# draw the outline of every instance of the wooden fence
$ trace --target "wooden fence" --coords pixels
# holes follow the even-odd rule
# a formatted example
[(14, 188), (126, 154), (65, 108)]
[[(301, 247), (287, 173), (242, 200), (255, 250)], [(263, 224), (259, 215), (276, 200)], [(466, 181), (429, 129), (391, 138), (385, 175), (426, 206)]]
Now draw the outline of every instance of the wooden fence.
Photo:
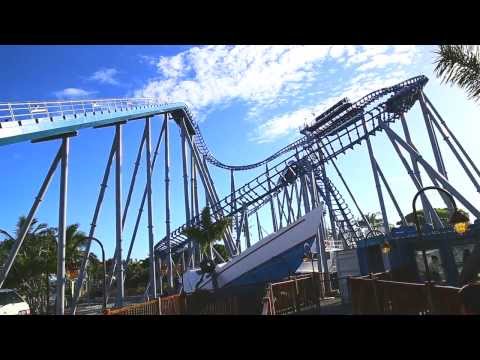
[(219, 289), (215, 292), (207, 291), (198, 291), (188, 295), (183, 294), (164, 297), (140, 304), (135, 304), (120, 308), (105, 310), (104, 315), (179, 315), (183, 314), (194, 315), (206, 315), (210, 314), (221, 315), (258, 314), (281, 315), (316, 310), (320, 305), (320, 299), (330, 295), (330, 284), (323, 273), (310, 275), (293, 277), (286, 281), (266, 285), (260, 284), (232, 289)]
[(379, 280), (377, 276), (373, 275), (362, 277), (350, 278), (349, 283), (351, 292), (352, 306), (353, 314), (410, 314), (414, 315), (433, 314), (461, 314), (465, 313), (462, 297), (459, 292), (460, 288), (423, 283), (412, 283), (384, 280)]
[(104, 311), (104, 315), (177, 315), (185, 313), (185, 296), (181, 295), (172, 295), (174, 296), (162, 297), (144, 303), (134, 304), (119, 308), (108, 309)]
[(325, 277), (326, 274), (320, 273), (315, 273), (310, 275), (298, 277), (294, 277), (290, 280), (269, 284), (267, 288), (267, 293), (263, 300), (262, 315), (283, 315), (318, 310), (320, 306), (320, 300), (331, 294), (330, 283)]

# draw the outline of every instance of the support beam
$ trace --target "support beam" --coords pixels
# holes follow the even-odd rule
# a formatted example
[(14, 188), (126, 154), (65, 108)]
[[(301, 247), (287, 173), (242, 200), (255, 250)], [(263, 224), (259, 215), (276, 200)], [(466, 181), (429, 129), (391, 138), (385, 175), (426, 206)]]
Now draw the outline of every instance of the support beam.
[(8, 258), (5, 264), (2, 272), (0, 278), (0, 288), (2, 287), (9, 273), (20, 248), (31, 226), (33, 220), (41, 202), (42, 202), (46, 192), (49, 186), (52, 179), (54, 173), (62, 156), (63, 145), (61, 145), (55, 157), (43, 182), (26, 219), (24, 225), (11, 250), (10, 250)]
[[(235, 170), (231, 169), (230, 174), (231, 189), (230, 187), (231, 195), (231, 212), (236, 214), (234, 216), (234, 220), (232, 223), (232, 234), (237, 233), (239, 224), (238, 221), (238, 214), (236, 213), (237, 205), (236, 203), (235, 186), (234, 171)], [(237, 249), (240, 253), (240, 249), (238, 244), (238, 240), (236, 240), (237, 242)]]
[[(328, 210), (332, 234), (333, 239), (336, 240), (337, 238), (336, 228), (335, 224), (334, 211), (332, 206), (331, 197), (331, 190), (328, 185), (328, 184), (325, 179), (327, 178), (326, 175), (325, 163), (321, 163), (320, 168), (321, 166), (321, 171), (322, 181), (324, 185), (325, 195), (324, 199)], [(322, 159), (323, 161), (323, 155), (320, 151), (319, 153), (321, 161)]]
[[(99, 194), (94, 212), (91, 223), (90, 229), (88, 235), (90, 239), (87, 242), (85, 252), (80, 269), (75, 288), (72, 304), (72, 314), (76, 313), (78, 299), (81, 287), (83, 284), (86, 269), (88, 265), (88, 261), (90, 252), (91, 243), (91, 239), (95, 234), (96, 225), (103, 201), (105, 192), (106, 190), (112, 163), (115, 154), (116, 148), (116, 137), (114, 137), (111, 148), (108, 160), (105, 169), (102, 181)], [(110, 279), (112, 279), (113, 270), (110, 275)]]
[[(432, 207), (427, 207), (427, 201), (426, 196), (423, 192), (420, 196), (421, 197), (422, 207), (424, 210), (425, 219), (426, 223), (433, 224), (433, 218), (435, 215), (430, 211), (434, 211)], [(403, 129), (407, 143), (414, 148), (415, 148), (412, 141), (406, 120), (404, 114), (401, 114), (400, 116)], [(418, 164), (414, 157), (410, 153), (410, 159), (412, 164), (413, 170), (413, 174), (418, 180), (419, 184), (423, 187), (420, 170), (419, 169)], [(433, 210), (427, 210), (431, 208)]]
[(144, 144), (146, 139), (146, 130), (144, 130), (139, 147), (136, 159), (132, 176), (130, 183), (129, 189), (122, 218), (122, 230), (125, 224), (132, 195), (136, 179), (136, 177), (140, 163), (141, 159), (141, 156)]
[(305, 214), (309, 213), (311, 210), (311, 206), (308, 195), (307, 176), (308, 175), (303, 175), (301, 178), (301, 195), (303, 198), (303, 199)]
[[(191, 139), (187, 136), (187, 140), (189, 144), (190, 150), (194, 156), (195, 164), (199, 171), (202, 182), (206, 191), (206, 195), (211, 203), (214, 204), (216, 203), (215, 199), (215, 195), (213, 191), (210, 187), (210, 184), (205, 169), (203, 169), (203, 164), (199, 154)], [(228, 230), (227, 234), (224, 239), (224, 243), (226, 247), (227, 252), (230, 256), (234, 256), (236, 253), (236, 248), (230, 233)], [(185, 128), (185, 124), (182, 123), (182, 127)], [(221, 214), (218, 215), (221, 216)]]
[(167, 251), (168, 281), (169, 286), (173, 289), (173, 269), (171, 249), (171, 241), (170, 234), (171, 236), (170, 219), (170, 179), (169, 140), (168, 114), (166, 112), (164, 117), (165, 137), (165, 213), (166, 233)]
[(116, 246), (117, 250), (116, 265), (117, 270), (116, 275), (117, 287), (116, 306), (119, 307), (123, 306), (124, 292), (124, 271), (122, 257), (122, 171), (122, 125), (117, 123), (115, 132), (116, 140), (115, 169), (115, 188), (116, 210)]
[[(423, 115), (429, 137), (432, 149), (435, 159), (438, 171), (441, 174), (448, 180), (447, 172), (438, 142), (432, 123), (432, 121), (429, 116), (427, 107), (424, 100), (423, 92), (421, 92), (419, 97), (419, 101), (420, 105)], [(448, 198), (444, 193), (440, 192), (440, 195), (442, 198), (449, 211), (453, 211), (453, 206), (450, 202)]]
[(452, 151), (465, 172), (476, 189), (477, 192), (480, 192), (480, 186), (478, 182), (460, 155), (455, 147), (454, 147), (449, 138), (445, 133), (431, 112), (427, 109), (430, 118), (435, 126), (443, 137), (445, 141)]
[[(413, 172), (408, 164), (408, 163), (402, 154), (397, 144), (391, 135), (387, 131), (387, 134), (396, 152), (403, 164), (405, 168), (416, 188), (419, 192), (423, 187), (423, 186)], [(428, 199), (429, 198), (425, 198), (425, 205), (424, 212), (432, 214), (432, 218), (433, 226), (437, 229), (443, 228), (443, 225), (438, 215), (434, 210)], [(412, 158), (416, 161), (415, 157)]]
[[(368, 150), (370, 160), (375, 183), (379, 202), (381, 210), (384, 227), (385, 234), (388, 236), (390, 233), (389, 225), (382, 191), (377, 170), (375, 157), (374, 156), (372, 147), (369, 136), (366, 136), (366, 139)], [(367, 125), (366, 127), (365, 119), (362, 119), (362, 122), (365, 133), (368, 135)]]
[(247, 249), (251, 247), (251, 243), (249, 227), (248, 218), (248, 210), (245, 206), (244, 211), (245, 215), (244, 218), (244, 230), (246, 242), (246, 247)]
[(334, 167), (343, 184), (347, 190), (360, 215), (367, 226), (368, 230), (372, 231), (371, 225), (360, 208), (354, 196), (346, 182), (343, 177), (343, 176), (332, 158), (330, 161), (331, 163)]
[(148, 222), (149, 253), (150, 286), (151, 296), (153, 299), (157, 298), (157, 290), (156, 279), (155, 264), (154, 243), (153, 220), (152, 188), (151, 181), (152, 173), (151, 150), (151, 139), (150, 118), (147, 116), (145, 124), (146, 155), (146, 172), (147, 200)]
[(382, 171), (381, 170), (379, 165), (377, 161), (375, 159), (375, 164), (377, 168), (377, 170), (384, 185), (392, 201), (401, 220), (403, 226), (407, 226), (407, 223), (404, 216), (390, 187)]
[[(185, 215), (186, 225), (190, 227), (190, 205), (189, 200), (188, 179), (188, 173), (187, 158), (188, 156), (186, 146), (186, 141), (185, 137), (188, 136), (183, 128), (181, 128), (181, 138), (182, 160), (183, 175), (184, 189), (184, 193)], [(188, 245), (188, 256), (191, 257), (193, 253), (193, 247), (191, 241)]]
[(258, 235), (258, 239), (260, 242), (263, 238), (263, 235), (261, 230), (260, 219), (259, 221), (258, 211), (255, 212), (256, 216), (257, 226)]
[(428, 162), (424, 160), (418, 152), (409, 145), (399, 136), (385, 124), (381, 124), (382, 127), (392, 139), (410, 153), (413, 154), (416, 159), (424, 168), (429, 174), (431, 176), (441, 183), (442, 186), (462, 203), (477, 219), (480, 218), (480, 214), (479, 210), (474, 207), (462, 194), (453, 187), (445, 177), (434, 169)]
[[(297, 181), (295, 181), (294, 186), (293, 185), (295, 192), (297, 207), (297, 213), (295, 217), (294, 215), (294, 221), (298, 220), (302, 215), (301, 212), (301, 194), (298, 189)], [(293, 197), (293, 189), (292, 191), (292, 199)]]
[(480, 177), (480, 171), (470, 157), (463, 147), (462, 145), (457, 139), (453, 133), (449, 128), (446, 123), (440, 115), (436, 109), (425, 94), (423, 94), (427, 104), (433, 111), (442, 124), (445, 128), (447, 132), (455, 143), (459, 148), (464, 157), (465, 157), (474, 170), (478, 177)]
[[(270, 201), (269, 199), (270, 204), (271, 214), (272, 219), (273, 231), (276, 232), (278, 231), (278, 226), (276, 217), (274, 204), (273, 200), (273, 196), (270, 196)], [(271, 193), (271, 186), (269, 174), (268, 164), (265, 164), (267, 181), (267, 185), (269, 193)]]
[(444, 163), (435, 133), (432, 123), (429, 117), (428, 110), (426, 106), (425, 101), (423, 96), (423, 92), (421, 92), (419, 97), (419, 101), (420, 105), (423, 115), (429, 137), (431, 145), (434, 155), (438, 171), (448, 180), (448, 178)]
[(57, 252), (57, 264), (56, 299), (56, 315), (64, 315), (65, 305), (65, 284), (66, 280), (65, 269), (66, 241), (67, 216), (68, 172), (69, 142), (69, 138), (65, 136), (62, 140), (61, 172), (60, 177), (60, 192), (59, 215), (58, 237)]

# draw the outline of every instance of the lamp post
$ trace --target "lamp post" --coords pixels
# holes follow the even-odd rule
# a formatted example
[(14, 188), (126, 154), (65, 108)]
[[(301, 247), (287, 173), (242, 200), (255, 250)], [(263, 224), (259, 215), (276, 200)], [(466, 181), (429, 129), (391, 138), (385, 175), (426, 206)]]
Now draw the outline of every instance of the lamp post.
[[(419, 240), (422, 241), (422, 234), (416, 209), (416, 201), (421, 193), (425, 192), (427, 190), (435, 189), (442, 192), (447, 195), (453, 205), (453, 212), (449, 220), (449, 223), (454, 226), (454, 229), (456, 232), (461, 233), (455, 226), (457, 224), (468, 222), (468, 217), (460, 212), (457, 208), (455, 200), (453, 196), (449, 192), (442, 188), (435, 186), (429, 186), (419, 190), (414, 197), (412, 203), (412, 207), (415, 224)], [(427, 282), (430, 283), (431, 281), (430, 272), (426, 255), (426, 251), (425, 246), (422, 246), (422, 255), (424, 263)]]
[(92, 240), (98, 243), (101, 249), (102, 254), (103, 270), (104, 275), (103, 278), (103, 310), (106, 310), (107, 306), (107, 288), (106, 290), (107, 282), (107, 276), (104, 248), (102, 244), (97, 238), (93, 237), (86, 237), (81, 239), (75, 244), (74, 249), (77, 247), (80, 242), (84, 242), (87, 240)]

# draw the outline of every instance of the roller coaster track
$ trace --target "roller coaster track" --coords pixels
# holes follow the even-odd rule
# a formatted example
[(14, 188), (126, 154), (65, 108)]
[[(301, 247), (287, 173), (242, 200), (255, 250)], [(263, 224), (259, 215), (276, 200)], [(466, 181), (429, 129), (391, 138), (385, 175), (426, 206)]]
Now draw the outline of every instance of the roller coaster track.
[[(356, 112), (354, 110), (360, 111), (365, 109), (379, 99), (389, 94), (393, 95), (398, 94), (399, 91), (411, 89), (415, 90), (424, 86), (428, 80), (425, 76), (418, 76), (395, 85), (391, 87), (380, 89), (369, 94), (347, 107), (330, 120), (326, 125), (316, 130), (312, 135), (319, 136), (332, 133), (339, 127), (347, 125), (353, 118), (347, 115)], [(310, 142), (306, 135), (286, 146), (267, 158), (261, 161), (255, 163), (243, 165), (230, 165), (223, 163), (215, 158), (209, 149), (202, 135), (197, 123), (194, 121), (193, 116), (187, 107), (186, 110), (195, 129), (195, 143), (200, 152), (206, 159), (210, 163), (215, 166), (225, 169), (237, 171), (248, 170), (258, 167), (270, 162), (284, 154), (294, 150), (300, 146), (306, 145)]]
[[(254, 208), (265, 202), (269, 195), (281, 191), (283, 185), (278, 183), (283, 171), (292, 163), (297, 161), (296, 156), (308, 157), (313, 169), (350, 149), (378, 131), (382, 131), (380, 124), (394, 121), (412, 106), (421, 90), (428, 80), (425, 76), (417, 76), (393, 86), (374, 91), (347, 107), (319, 127), (312, 131), (304, 130), (306, 135), (283, 148), (264, 160), (249, 165), (227, 165), (216, 159), (209, 150), (199, 128), (185, 103), (161, 103), (154, 99), (143, 98), (42, 102), (0, 103), (0, 146), (25, 141), (34, 141), (67, 134), (85, 128), (95, 128), (167, 113), (182, 115), (193, 130), (192, 134), (195, 146), (199, 153), (207, 161), (217, 167), (236, 171), (252, 169), (272, 162), (281, 156), (293, 151), (296, 152), (270, 167), (270, 174), (263, 173), (221, 200), (216, 197), (217, 203), (211, 205), (214, 216), (230, 216), (239, 212), (241, 208)], [(170, 236), (173, 248), (182, 246), (186, 240), (182, 234), (185, 224), (172, 232)], [(157, 251), (163, 251), (166, 247), (164, 239), (155, 246)], [(309, 154), (314, 152), (323, 154), (323, 160), (313, 159)], [(199, 225), (199, 217), (191, 220), (191, 225)]]
[[(210, 163), (225, 169), (236, 170), (247, 170), (272, 161), (280, 156), (292, 150), (299, 151), (302, 157), (306, 157), (313, 169), (317, 168), (320, 164), (325, 163), (359, 144), (368, 137), (382, 130), (381, 123), (390, 123), (398, 120), (401, 114), (409, 110), (417, 99), (420, 92), (428, 80), (425, 76), (418, 76), (391, 87), (376, 91), (364, 97), (340, 114), (335, 117), (328, 123), (282, 149), (268, 158), (258, 163), (242, 166), (231, 166), (218, 162), (209, 152), (200, 133), (196, 134), (200, 140), (196, 143), (202, 153)], [(213, 207), (214, 213), (219, 212), (224, 216), (231, 216), (237, 214), (245, 208), (253, 208), (257, 209), (270, 200), (271, 194), (275, 194), (283, 190), (284, 185), (277, 182), (284, 171), (297, 161), (296, 153), (270, 167), (269, 173), (264, 172), (229, 195), (222, 199)], [(189, 241), (183, 234), (186, 224), (173, 231), (170, 235), (172, 251), (182, 247)], [(156, 251), (162, 253), (167, 250), (166, 237), (155, 246)], [(199, 216), (191, 219), (191, 226), (201, 226)], [(352, 109), (361, 109), (351, 117), (344, 117)], [(310, 155), (314, 153), (323, 153), (323, 160)], [(366, 111), (366, 105), (374, 106)], [(347, 221), (349, 216), (345, 215), (343, 220)], [(352, 235), (356, 230), (351, 230)], [(387, 99), (381, 99), (389, 95)]]

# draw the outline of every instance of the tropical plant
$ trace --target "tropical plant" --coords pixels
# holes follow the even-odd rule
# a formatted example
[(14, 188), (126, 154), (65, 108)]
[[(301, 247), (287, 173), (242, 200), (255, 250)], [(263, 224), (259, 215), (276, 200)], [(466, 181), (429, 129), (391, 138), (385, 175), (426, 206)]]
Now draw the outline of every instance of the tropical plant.
[[(38, 314), (46, 312), (48, 304), (49, 284), (49, 276), (56, 273), (57, 261), (57, 229), (50, 227), (44, 223), (40, 223), (34, 218), (16, 257), (5, 283), (5, 287), (12, 288), (16, 288), (22, 296), (24, 296), (31, 309), (32, 313)], [(68, 225), (66, 232), (66, 261), (68, 265), (69, 259), (78, 262), (81, 256), (81, 240), (85, 238), (85, 234), (78, 230), (79, 224)], [(21, 216), (18, 221), (14, 232), (15, 236), (4, 233), (9, 238), (0, 243), (0, 263), (4, 264), (12, 247), (26, 224), (26, 216)]]
[(216, 287), (216, 279), (213, 259), (210, 256), (209, 252), (207, 251), (214, 242), (221, 239), (224, 235), (227, 229), (231, 224), (231, 218), (222, 218), (213, 223), (209, 207), (205, 207), (201, 213), (201, 222), (199, 226), (195, 227), (187, 227), (183, 232), (183, 234), (197, 242), (201, 253), (205, 255), (205, 259), (201, 264), (202, 277), (196, 286), (203, 280), (203, 276), (208, 272), (211, 273), (214, 287)]
[(465, 89), (470, 99), (480, 100), (480, 54), (478, 46), (468, 45), (441, 45), (436, 52), (437, 55), (435, 71), (437, 76), (442, 78), (442, 82), (447, 82), (458, 85), (460, 88)]
[[(38, 314), (46, 311), (49, 274), (55, 272), (56, 264), (54, 256), (55, 246), (55, 229), (49, 228), (47, 224), (40, 223), (34, 218), (21, 247), (19, 250), (11, 269), (5, 282), (5, 287), (10, 288), (15, 288), (25, 299), (29, 305), (32, 312)], [(14, 232), (15, 236), (5, 233), (9, 238), (0, 243), (0, 263), (5, 264), (8, 256), (17, 238), (26, 224), (26, 216), (21, 216), (18, 221)]]
[[(448, 208), (435, 208), (435, 212), (436, 212), (440, 219), (444, 224), (448, 224), (450, 219), (451, 214)], [(425, 224), (425, 218), (423, 209), (419, 209), (421, 210), (417, 210), (417, 214), (420, 226)], [(405, 219), (408, 224), (415, 224), (415, 219), (413, 211), (405, 216)], [(462, 209), (458, 209), (461, 213), (469, 217), (469, 215), (466, 211)], [(400, 220), (397, 224), (398, 225), (402, 224)]]
[(183, 229), (183, 234), (190, 238), (194, 239), (198, 244), (201, 252), (208, 257), (209, 255), (207, 251), (212, 243), (213, 244), (216, 241), (221, 239), (225, 233), (227, 229), (231, 224), (231, 218), (224, 218), (220, 219), (215, 222), (212, 221), (210, 210), (207, 206), (201, 211), (201, 222), (200, 226), (196, 227), (187, 227), (184, 231)]
[[(367, 213), (365, 214), (365, 218), (368, 222), (373, 230), (378, 230), (381, 225), (382, 225), (383, 221), (378, 217), (380, 213), (376, 212), (378, 213)], [(360, 219), (358, 219), (358, 222), (359, 226), (364, 227), (369, 227), (363, 218)]]

